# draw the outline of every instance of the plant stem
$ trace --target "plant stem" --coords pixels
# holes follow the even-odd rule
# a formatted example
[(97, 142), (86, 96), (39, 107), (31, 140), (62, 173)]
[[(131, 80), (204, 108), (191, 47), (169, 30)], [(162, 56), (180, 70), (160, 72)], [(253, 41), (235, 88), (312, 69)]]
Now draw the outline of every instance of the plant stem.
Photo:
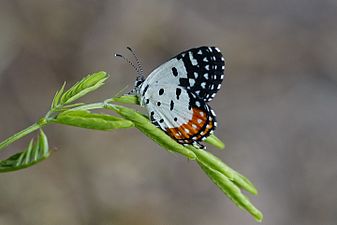
[(39, 122), (35, 123), (32, 125), (23, 130), (22, 130), (15, 134), (9, 137), (5, 140), (0, 143), (0, 151), (1, 151), (5, 148), (12, 143), (25, 136), (37, 130), (47, 124), (48, 122), (43, 118), (44, 119), (40, 119)]
[(99, 103), (95, 103), (87, 104), (83, 105), (72, 108), (69, 110), (87, 110), (100, 109), (104, 108), (105, 103), (103, 102), (97, 102)]
[[(22, 130), (15, 134), (9, 137), (5, 140), (0, 143), (0, 151), (1, 151), (9, 145), (21, 138), (41, 128), (49, 123), (51, 119), (49, 114), (51, 114), (52, 113), (48, 112), (45, 118), (40, 119), (37, 123), (35, 123), (23, 130)], [(104, 108), (105, 103), (103, 102), (98, 102), (100, 103), (95, 103), (83, 105), (76, 107), (75, 107), (70, 110), (85, 110), (100, 109)]]

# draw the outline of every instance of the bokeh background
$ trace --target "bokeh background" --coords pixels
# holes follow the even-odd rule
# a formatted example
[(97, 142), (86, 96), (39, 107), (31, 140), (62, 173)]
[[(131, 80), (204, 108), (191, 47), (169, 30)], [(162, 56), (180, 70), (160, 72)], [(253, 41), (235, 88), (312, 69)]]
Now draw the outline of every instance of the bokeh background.
[[(105, 87), (83, 99), (90, 103), (111, 97), (126, 85), (133, 85), (135, 73), (129, 65), (112, 55), (116, 52), (127, 54), (125, 46), (133, 46), (148, 72), (182, 50), (203, 45), (216, 45), (223, 51), (227, 65), (226, 77), (223, 87), (211, 104), (218, 116), (219, 126), (216, 133), (226, 144), (226, 151), (207, 148), (232, 167), (250, 178), (258, 188), (260, 195), (251, 197), (252, 202), (263, 211), (265, 218), (262, 224), (271, 225), (295, 224), (300, 225), (337, 225), (337, 55), (337, 2), (333, 0), (310, 1), (300, 0), (252, 0), (198, 1), (186, 0), (164, 1), (126, 1), (118, 0), (48, 1), (0, 0), (0, 140), (33, 123), (47, 111), (54, 94), (64, 81), (74, 83), (88, 73), (104, 70), (111, 75)], [(67, 224), (78, 225), (174, 224), (217, 225), (256, 224), (249, 214), (239, 209), (217, 189), (195, 163), (180, 156), (166, 152), (135, 129), (102, 132), (55, 125), (46, 128), (50, 144), (56, 151), (49, 159), (29, 169), (0, 175), (0, 225), (54, 225)], [(27, 138), (10, 146), (0, 157), (3, 158), (27, 146)]]

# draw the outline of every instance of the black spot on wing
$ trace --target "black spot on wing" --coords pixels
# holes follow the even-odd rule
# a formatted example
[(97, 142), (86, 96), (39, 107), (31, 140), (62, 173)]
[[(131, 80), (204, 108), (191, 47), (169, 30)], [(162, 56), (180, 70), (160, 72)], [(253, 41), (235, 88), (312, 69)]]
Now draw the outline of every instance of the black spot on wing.
[(182, 91), (181, 88), (176, 88), (176, 96), (179, 101), (179, 98), (181, 94)]
[(176, 68), (177, 67), (172, 67), (172, 72), (174, 76), (178, 76), (178, 72)]
[(172, 111), (174, 107), (174, 103), (173, 100), (171, 100), (170, 105), (170, 110)]

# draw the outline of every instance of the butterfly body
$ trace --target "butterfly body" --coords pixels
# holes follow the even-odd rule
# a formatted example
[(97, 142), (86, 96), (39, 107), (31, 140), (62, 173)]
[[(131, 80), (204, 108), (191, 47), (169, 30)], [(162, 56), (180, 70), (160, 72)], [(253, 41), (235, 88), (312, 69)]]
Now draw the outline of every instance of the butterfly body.
[(142, 78), (137, 79), (134, 91), (140, 100), (140, 104), (146, 108), (149, 114), (149, 117), (154, 124), (159, 127), (179, 143), (184, 144), (192, 144), (199, 147), (203, 147), (200, 143), (216, 129), (216, 117), (214, 112), (207, 103), (212, 100), (221, 86), (221, 83), (224, 77), (224, 59), (218, 48), (214, 47), (198, 47), (182, 52), (154, 70), (150, 74), (146, 79)]

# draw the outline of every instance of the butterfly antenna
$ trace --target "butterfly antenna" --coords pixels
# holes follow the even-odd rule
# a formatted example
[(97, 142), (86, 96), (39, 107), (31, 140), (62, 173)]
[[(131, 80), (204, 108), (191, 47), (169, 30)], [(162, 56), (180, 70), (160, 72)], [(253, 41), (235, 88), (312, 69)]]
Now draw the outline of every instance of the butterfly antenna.
[(141, 64), (139, 59), (135, 53), (131, 48), (132, 47), (127, 47), (127, 49), (131, 52), (135, 59), (139, 70), (140, 71), (140, 75), (143, 76), (144, 76), (144, 71), (142, 65), (143, 64)]
[(126, 61), (128, 64), (132, 66), (139, 76), (140, 75), (142, 74), (140, 70), (138, 70), (140, 69), (136, 67), (129, 59), (124, 56), (120, 54), (115, 54), (116, 57), (119, 57)]

